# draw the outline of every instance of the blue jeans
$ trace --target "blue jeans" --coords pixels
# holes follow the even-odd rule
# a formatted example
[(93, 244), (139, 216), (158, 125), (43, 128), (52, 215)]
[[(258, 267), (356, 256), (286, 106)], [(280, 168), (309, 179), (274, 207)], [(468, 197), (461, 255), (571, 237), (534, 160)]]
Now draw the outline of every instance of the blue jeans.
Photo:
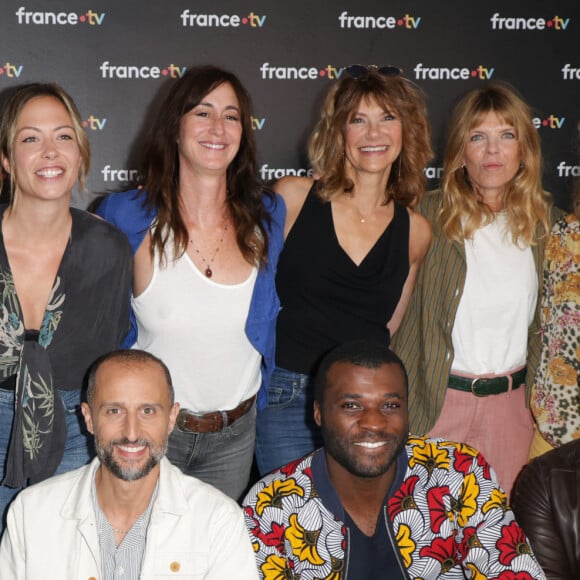
[[(66, 391), (58, 390), (65, 412), (67, 432), (64, 454), (55, 474), (63, 473), (77, 468), (87, 463), (94, 455), (94, 449), (92, 437), (87, 432), (80, 410), (81, 391)], [(5, 463), (9, 445), (13, 419), (14, 403), (14, 391), (0, 389), (0, 482), (4, 477)], [(12, 499), (21, 490), (0, 485), (0, 536), (4, 527), (7, 508)]]
[(279, 368), (275, 368), (268, 391), (268, 405), (258, 413), (257, 423), (256, 460), (260, 474), (264, 475), (278, 467), (310, 453), (322, 445), (320, 431), (313, 418), (314, 389), (314, 377)]
[(247, 413), (219, 432), (211, 433), (198, 433), (181, 430), (176, 426), (169, 438), (167, 458), (184, 473), (195, 477), (217, 488), (233, 499), (237, 501), (246, 489), (249, 481), (254, 451), (256, 416), (256, 403)]

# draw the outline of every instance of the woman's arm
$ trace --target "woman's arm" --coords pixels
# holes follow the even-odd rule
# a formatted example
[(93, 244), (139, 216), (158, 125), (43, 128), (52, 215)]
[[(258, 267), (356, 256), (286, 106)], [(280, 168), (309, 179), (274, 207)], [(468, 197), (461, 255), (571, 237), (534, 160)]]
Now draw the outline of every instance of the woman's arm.
[(273, 190), (280, 194), (284, 200), (286, 207), (286, 216), (284, 232), (284, 238), (286, 238), (297, 218), (300, 212), (313, 183), (313, 179), (304, 177), (288, 176), (281, 179), (274, 184)]

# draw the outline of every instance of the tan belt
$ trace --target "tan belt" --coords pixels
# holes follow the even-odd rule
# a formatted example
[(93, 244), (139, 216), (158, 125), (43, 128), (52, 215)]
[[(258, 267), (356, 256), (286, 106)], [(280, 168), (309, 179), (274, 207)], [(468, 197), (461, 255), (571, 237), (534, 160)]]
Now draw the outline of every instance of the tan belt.
[(227, 411), (219, 411), (203, 414), (199, 414), (186, 409), (181, 409), (178, 414), (177, 425), (180, 431), (198, 433), (218, 432), (230, 425), (243, 416), (251, 409), (257, 396), (253, 396), (243, 402), (234, 409)]

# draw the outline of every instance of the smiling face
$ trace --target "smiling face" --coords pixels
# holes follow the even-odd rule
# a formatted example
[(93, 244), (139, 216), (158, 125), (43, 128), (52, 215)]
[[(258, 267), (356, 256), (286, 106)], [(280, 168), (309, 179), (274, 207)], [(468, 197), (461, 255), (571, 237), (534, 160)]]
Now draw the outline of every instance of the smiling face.
[(408, 432), (407, 391), (405, 377), (397, 364), (384, 364), (376, 368), (367, 368), (345, 362), (337, 362), (332, 365), (328, 371), (322, 403), (315, 402), (315, 422), (321, 427), (328, 462), (329, 470), (348, 478), (352, 476), (359, 478), (393, 477), (396, 468), (395, 459), (405, 444)]
[(181, 120), (179, 133), (178, 148), (180, 171), (188, 169), (194, 172), (225, 173), (228, 167), (238, 152), (242, 136), (242, 125), (240, 119), (240, 107), (234, 90), (229, 83), (223, 83), (204, 97), (198, 105), (184, 115)]
[(52, 96), (40, 96), (31, 99), (24, 105), (17, 119), (12, 146), (12, 159), (2, 158), (3, 168), (15, 178), (15, 195), (20, 199), (33, 199), (45, 201), (64, 200), (68, 203), (72, 189), (78, 180), (82, 160), (79, 146), (70, 115), (62, 103)]
[(156, 477), (158, 466), (166, 451), (168, 437), (174, 426), (178, 410), (178, 404), (172, 405), (164, 371), (158, 364), (151, 362), (127, 363), (112, 360), (104, 362), (96, 373), (94, 391), (90, 407), (87, 403), (82, 403), (82, 410), (88, 430), (94, 435), (97, 453), (103, 468), (119, 479), (126, 481), (139, 480), (152, 472)]
[(345, 146), (345, 157), (347, 161), (347, 169), (354, 172), (383, 173), (388, 177), (392, 164), (398, 157), (401, 151), (403, 138), (401, 121), (394, 112), (386, 110), (373, 99), (362, 99), (350, 118), (346, 125), (344, 134)]
[(482, 119), (480, 123), (468, 133), (464, 156), (464, 164), (470, 180), (478, 194), (482, 197), (483, 201), (495, 210), (501, 206), (501, 198), (507, 186), (517, 173), (521, 159), (520, 143), (515, 128), (505, 122), (493, 111), (489, 111)]

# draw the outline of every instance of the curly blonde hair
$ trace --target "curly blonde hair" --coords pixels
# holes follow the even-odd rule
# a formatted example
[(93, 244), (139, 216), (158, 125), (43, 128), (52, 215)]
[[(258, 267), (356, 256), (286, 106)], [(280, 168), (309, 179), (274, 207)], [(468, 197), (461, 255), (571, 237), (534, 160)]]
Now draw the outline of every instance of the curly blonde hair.
[(470, 131), (479, 125), (488, 113), (495, 112), (502, 122), (513, 127), (520, 146), (521, 163), (520, 168), (507, 187), (503, 195), (503, 202), (508, 218), (508, 226), (514, 243), (534, 244), (536, 228), (540, 223), (544, 235), (549, 234), (550, 195), (543, 190), (541, 174), (542, 162), (540, 139), (532, 121), (531, 110), (513, 88), (503, 83), (493, 83), (471, 91), (462, 98), (453, 111), (444, 159), (444, 172), (441, 184), (442, 204), (438, 217), (443, 234), (450, 239), (461, 243), (473, 236), (474, 231), (493, 220), (495, 214), (483, 201), (473, 186), (464, 166), (465, 151)]
[(309, 157), (314, 173), (319, 179), (318, 195), (326, 201), (343, 192), (353, 193), (354, 184), (346, 175), (344, 160), (345, 138), (345, 128), (362, 100), (371, 100), (397, 116), (402, 123), (403, 145), (401, 152), (390, 173), (386, 189), (386, 199), (393, 198), (404, 206), (414, 207), (425, 190), (426, 178), (423, 170), (433, 155), (430, 140), (431, 131), (424, 98), (419, 88), (403, 76), (385, 76), (370, 67), (364, 76), (356, 79), (344, 72), (342, 78), (332, 86), (324, 102), (319, 120), (310, 138), (309, 145)]

